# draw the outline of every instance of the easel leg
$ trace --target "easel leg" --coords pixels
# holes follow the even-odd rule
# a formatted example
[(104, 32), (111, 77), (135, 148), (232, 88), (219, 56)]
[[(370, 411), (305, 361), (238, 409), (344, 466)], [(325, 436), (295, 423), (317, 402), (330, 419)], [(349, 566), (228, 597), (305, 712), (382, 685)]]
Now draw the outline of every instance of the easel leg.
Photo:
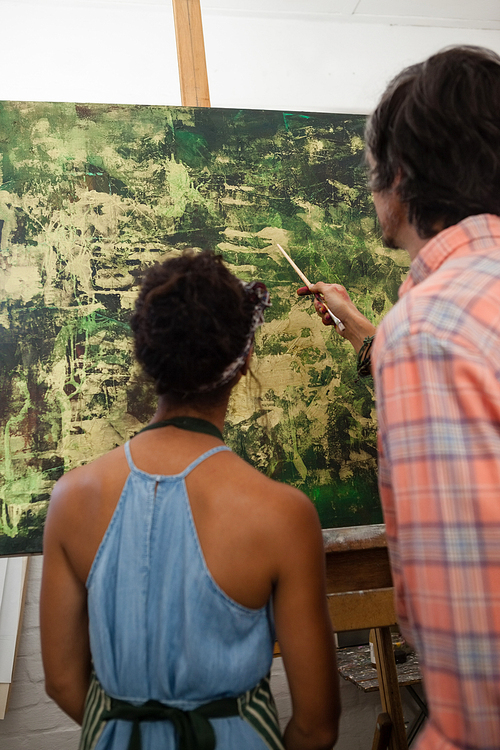
[(392, 730), (392, 723), (388, 713), (382, 713), (378, 716), (372, 748), (372, 750), (387, 750), (389, 746), (390, 738)]
[(210, 101), (204, 42), (200, 0), (172, 0), (176, 35), (181, 93), (182, 106), (199, 106), (210, 107)]
[(374, 645), (382, 707), (383, 712), (389, 715), (392, 725), (392, 730), (389, 742), (389, 750), (408, 750), (408, 745), (402, 707), (401, 699), (393, 650), (390, 627), (374, 628)]

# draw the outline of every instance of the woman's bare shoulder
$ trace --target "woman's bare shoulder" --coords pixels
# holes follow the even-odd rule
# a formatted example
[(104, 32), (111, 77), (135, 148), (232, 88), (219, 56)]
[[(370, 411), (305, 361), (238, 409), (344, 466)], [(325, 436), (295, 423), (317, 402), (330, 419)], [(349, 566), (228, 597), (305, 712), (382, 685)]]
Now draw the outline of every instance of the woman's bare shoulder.
[(100, 497), (105, 486), (126, 468), (126, 460), (124, 454), (123, 447), (118, 447), (87, 464), (76, 467), (64, 474), (56, 483), (52, 491), (49, 507), (51, 514), (64, 512), (66, 513), (78, 510), (84, 502), (88, 514), (89, 504)]
[(303, 576), (307, 579), (312, 566), (324, 564), (324, 544), (320, 521), (316, 508), (310, 498), (299, 489), (272, 479), (252, 469), (254, 473), (248, 472), (248, 479), (246, 485), (252, 493), (251, 501), (246, 506), (248, 513), (244, 515), (248, 523), (247, 527), (254, 539), (258, 539), (262, 550), (267, 550), (267, 562), (272, 572), (273, 581), (283, 580), (283, 576), (295, 576), (299, 567)]
[(287, 526), (304, 523), (319, 525), (319, 519), (315, 506), (308, 496), (299, 489), (271, 478), (262, 473), (234, 454), (232, 454), (235, 465), (235, 476), (239, 485), (253, 495), (254, 501), (260, 505), (272, 522), (273, 520)]

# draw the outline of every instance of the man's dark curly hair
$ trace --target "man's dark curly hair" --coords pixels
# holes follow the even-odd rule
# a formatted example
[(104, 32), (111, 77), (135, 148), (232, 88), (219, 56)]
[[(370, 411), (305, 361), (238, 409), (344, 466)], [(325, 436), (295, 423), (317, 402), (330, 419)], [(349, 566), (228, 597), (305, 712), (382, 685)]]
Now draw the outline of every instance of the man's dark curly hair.
[(442, 229), (455, 224), (468, 216), (483, 213), (500, 214), (500, 57), (492, 51), (478, 47), (463, 46), (446, 49), (432, 56), (426, 61), (403, 70), (389, 85), (376, 109), (367, 122), (366, 133), (367, 152), (372, 158), (370, 185), (374, 192), (388, 190), (398, 178), (395, 188), (408, 210), (408, 219), (416, 228), (421, 238), (430, 238)]
[(198, 252), (187, 250), (180, 256), (171, 258), (150, 268), (144, 277), (131, 321), (135, 339), (135, 355), (147, 374), (154, 379), (157, 395), (168, 394), (174, 401), (191, 402), (215, 402), (220, 395), (213, 391), (202, 394), (197, 393), (199, 388), (215, 382), (228, 365), (238, 357), (244, 348), (251, 326), (253, 307), (240, 282), (223, 264), (222, 257), (209, 251)]

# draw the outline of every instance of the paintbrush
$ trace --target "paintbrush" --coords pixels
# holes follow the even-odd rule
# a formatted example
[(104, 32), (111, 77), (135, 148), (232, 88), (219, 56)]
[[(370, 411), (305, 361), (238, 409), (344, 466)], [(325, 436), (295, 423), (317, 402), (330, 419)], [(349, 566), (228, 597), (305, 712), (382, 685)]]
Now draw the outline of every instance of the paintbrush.
[[(304, 283), (305, 283), (309, 290), (311, 286), (311, 283), (291, 258), (281, 246), (278, 242), (277, 246), (285, 258), (290, 264)], [(321, 295), (317, 293), (313, 293), (316, 299), (325, 307), (334, 323), (340, 332), (346, 329), (340, 319), (334, 315), (330, 309), (329, 309)]]

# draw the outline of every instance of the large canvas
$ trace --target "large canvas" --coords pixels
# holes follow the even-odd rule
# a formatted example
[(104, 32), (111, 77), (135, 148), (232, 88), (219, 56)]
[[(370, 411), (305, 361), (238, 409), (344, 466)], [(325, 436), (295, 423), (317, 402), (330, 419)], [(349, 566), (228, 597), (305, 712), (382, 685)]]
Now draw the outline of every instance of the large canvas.
[(362, 311), (376, 323), (395, 301), (406, 266), (406, 255), (383, 248), (365, 176), (363, 157), (363, 116), (187, 108), (11, 102), (0, 104), (0, 426), (0, 554), (39, 552), (50, 491), (60, 474), (124, 442), (146, 424), (154, 410), (154, 393), (133, 362), (129, 321), (142, 271), (149, 265), (188, 246), (217, 250), (239, 277), (266, 281), (273, 302), (257, 335), (253, 368), (257, 383), (246, 377), (231, 403), (224, 437), (234, 450), (266, 474), (301, 488), (315, 502), (324, 528), (381, 522), (376, 479), (376, 441), (372, 382), (357, 380), (354, 354), (349, 344), (321, 324), (309, 299), (296, 297), (299, 280), (276, 248), (279, 241), (310, 279), (343, 282)]

